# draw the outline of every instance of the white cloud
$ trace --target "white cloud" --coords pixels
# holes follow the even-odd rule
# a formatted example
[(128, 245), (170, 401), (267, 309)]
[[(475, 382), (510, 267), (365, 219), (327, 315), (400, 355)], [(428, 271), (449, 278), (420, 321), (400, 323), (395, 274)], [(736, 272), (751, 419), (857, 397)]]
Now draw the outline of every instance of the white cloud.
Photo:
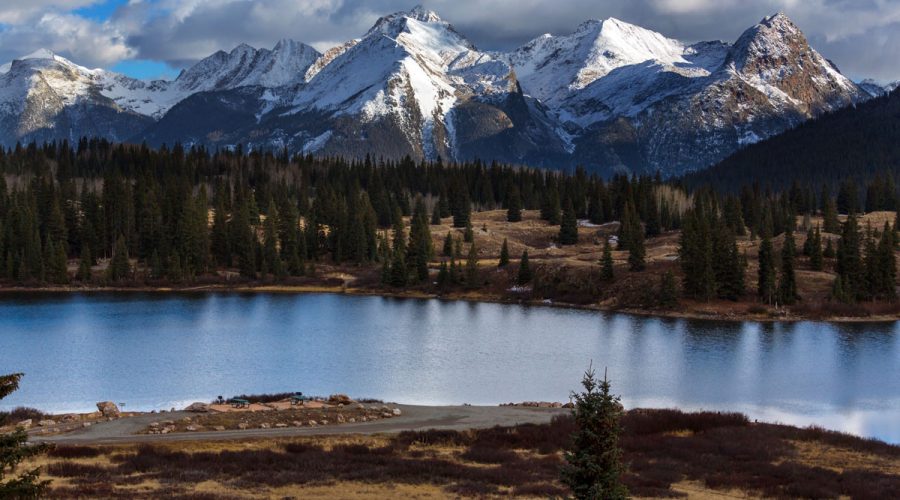
[(100, 0), (0, 0), (0, 23), (15, 25), (30, 21), (32, 19), (50, 11), (67, 11), (92, 5), (100, 2)]
[[(279, 38), (291, 38), (311, 44), (321, 50), (364, 33), (380, 15), (411, 8), (415, 0), (131, 0), (103, 24), (63, 14), (64, 10), (84, 6), (97, 0), (0, 0), (0, 23), (7, 23), (6, 29), (0, 28), (0, 56), (7, 57), (11, 47), (22, 54), (42, 46), (81, 57), (80, 63), (98, 63), (129, 57), (165, 61), (181, 67), (219, 50), (229, 50), (241, 42), (259, 47), (272, 46)], [(786, 12), (806, 33), (815, 47), (854, 79), (872, 75), (884, 79), (900, 79), (900, 51), (892, 50), (900, 44), (900, 0), (651, 0), (566, 0), (558, 3), (541, 0), (423, 0), (427, 7), (436, 11), (481, 48), (502, 50), (512, 48), (542, 33), (570, 33), (583, 19), (616, 17), (685, 41), (720, 39), (732, 42), (746, 29), (765, 16), (780, 11)], [(54, 30), (46, 28), (55, 12)]]
[(80, 64), (88, 66), (108, 66), (120, 61), (134, 56), (135, 51), (127, 46), (125, 38), (114, 26), (108, 23), (97, 23), (76, 15), (51, 12), (43, 14), (28, 24), (15, 25), (0, 32), (0, 60), (8, 61), (39, 48), (46, 48), (65, 56)]

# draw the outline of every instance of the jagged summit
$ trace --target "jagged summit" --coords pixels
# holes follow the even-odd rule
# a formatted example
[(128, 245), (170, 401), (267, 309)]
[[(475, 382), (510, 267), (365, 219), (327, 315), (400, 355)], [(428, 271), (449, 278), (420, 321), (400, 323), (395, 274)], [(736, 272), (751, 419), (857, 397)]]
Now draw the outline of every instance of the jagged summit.
[(510, 54), (510, 62), (528, 92), (547, 103), (561, 103), (574, 91), (582, 89), (618, 68), (650, 61), (666, 64), (687, 63), (683, 56), (685, 48), (680, 42), (667, 38), (660, 34), (613, 18), (603, 20), (590, 20), (580, 24), (572, 34), (560, 36), (544, 35), (535, 39)]
[(395, 37), (397, 31), (404, 29), (406, 20), (413, 20), (421, 23), (448, 24), (442, 20), (442, 18), (434, 12), (426, 9), (422, 5), (418, 5), (408, 11), (399, 11), (379, 18), (366, 34), (366, 36), (379, 32), (389, 34), (393, 33)]
[(199, 62), (184, 72), (173, 83), (182, 90), (194, 92), (235, 88), (246, 86), (259, 85), (267, 87), (275, 87), (298, 84), (304, 81), (306, 71), (322, 55), (308, 45), (288, 39), (282, 39), (271, 49), (257, 49), (245, 43), (240, 44), (229, 52), (219, 51)]
[(426, 9), (420, 4), (411, 9), (406, 15), (411, 18), (415, 19), (422, 22), (443, 22), (440, 16), (433, 11)]

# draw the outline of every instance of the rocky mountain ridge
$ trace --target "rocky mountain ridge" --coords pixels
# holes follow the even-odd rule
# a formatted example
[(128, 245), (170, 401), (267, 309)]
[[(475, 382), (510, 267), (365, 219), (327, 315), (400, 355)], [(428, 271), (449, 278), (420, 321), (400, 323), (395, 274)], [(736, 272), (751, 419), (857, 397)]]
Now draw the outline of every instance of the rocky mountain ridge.
[(809, 45), (801, 30), (782, 13), (766, 18), (743, 33), (735, 43), (703, 42), (689, 45), (617, 19), (586, 21), (568, 36), (543, 35), (508, 53), (482, 51), (434, 12), (418, 8), (381, 17), (365, 35), (321, 54), (305, 44), (283, 39), (271, 50), (240, 45), (230, 52), (219, 51), (182, 72), (174, 81), (144, 82), (103, 70), (86, 69), (49, 52), (40, 52), (0, 67), (0, 143), (96, 135), (115, 140), (146, 141), (153, 145), (177, 142), (215, 147), (284, 148), (306, 153), (461, 160), (476, 158), (560, 168), (582, 165), (593, 171), (661, 172), (670, 176), (708, 166), (746, 144), (758, 142), (819, 114), (872, 98), (872, 88), (855, 84)]

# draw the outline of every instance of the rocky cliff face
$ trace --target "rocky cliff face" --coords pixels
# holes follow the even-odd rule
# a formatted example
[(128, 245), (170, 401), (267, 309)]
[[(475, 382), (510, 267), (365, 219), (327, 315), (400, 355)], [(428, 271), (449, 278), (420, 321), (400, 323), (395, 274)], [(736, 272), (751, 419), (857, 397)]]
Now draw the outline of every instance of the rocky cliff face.
[(289, 148), (297, 152), (461, 160), (479, 158), (552, 167), (580, 165), (605, 173), (614, 171), (680, 173), (709, 165), (742, 146), (776, 134), (808, 118), (871, 97), (809, 46), (802, 32), (782, 13), (768, 18), (747, 30), (735, 43), (709, 42), (688, 45), (616, 19), (585, 22), (568, 36), (544, 35), (509, 53), (483, 52), (433, 12), (419, 8), (383, 17), (362, 37), (320, 54), (302, 43), (284, 40), (270, 50), (241, 45), (228, 53), (220, 51), (190, 68), (173, 81), (143, 82), (101, 70), (88, 70), (52, 54), (38, 53), (0, 70), (0, 141), (7, 145), (19, 140), (98, 135), (117, 140), (146, 140), (152, 144), (180, 142), (225, 147), (241, 143), (254, 148)]

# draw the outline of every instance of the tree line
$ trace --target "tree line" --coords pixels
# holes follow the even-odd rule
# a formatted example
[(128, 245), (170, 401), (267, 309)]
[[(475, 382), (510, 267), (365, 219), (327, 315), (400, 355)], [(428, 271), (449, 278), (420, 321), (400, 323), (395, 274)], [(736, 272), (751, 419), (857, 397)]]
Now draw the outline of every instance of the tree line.
[[(464, 229), (466, 248), (454, 241), (444, 253), (444, 283), (464, 283), (467, 266), (473, 267), (472, 211), (505, 208), (510, 222), (521, 221), (521, 210), (539, 210), (542, 218), (560, 226), (558, 245), (577, 243), (579, 219), (601, 224), (624, 218), (631, 223), (620, 232), (620, 243), (635, 253), (634, 268), (640, 268), (644, 224), (650, 234), (680, 225), (680, 212), (656, 195), (661, 178), (617, 176), (607, 181), (582, 169), (564, 173), (474, 161), (460, 164), (365, 159), (357, 161), (269, 152), (175, 147), (154, 149), (143, 146), (115, 144), (99, 139), (81, 139), (76, 145), (67, 142), (21, 145), (0, 152), (0, 279), (17, 283), (67, 283), (73, 280), (114, 282), (148, 280), (190, 281), (223, 269), (234, 269), (247, 278), (302, 276), (320, 262), (366, 264), (379, 263), (384, 267), (383, 282), (397, 286), (425, 281), (428, 261), (435, 256), (429, 227), (451, 217), (453, 227)], [(107, 271), (100, 277), (90, 269), (101, 259), (108, 259)], [(77, 272), (67, 269), (70, 260), (78, 260)]]

